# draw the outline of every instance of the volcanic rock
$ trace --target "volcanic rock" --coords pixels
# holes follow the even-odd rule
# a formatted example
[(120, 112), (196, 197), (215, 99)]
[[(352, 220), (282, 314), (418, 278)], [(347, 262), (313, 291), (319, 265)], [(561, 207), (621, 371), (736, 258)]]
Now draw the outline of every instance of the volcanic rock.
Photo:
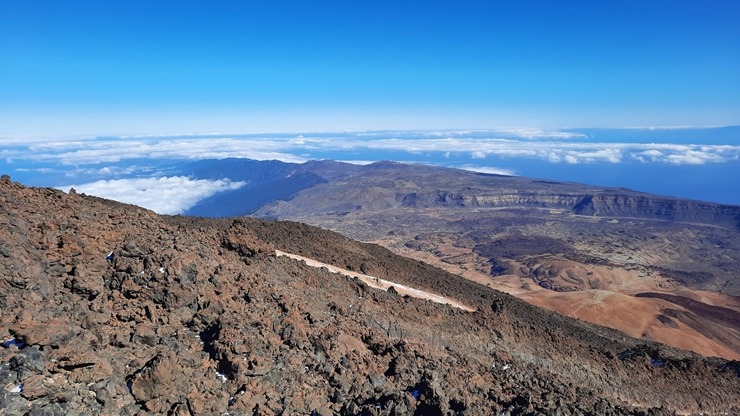
[[(6, 178), (0, 180), (0, 338), (0, 408), (4, 414), (171, 414), (175, 415), (372, 414), (607, 414), (738, 413), (737, 393), (740, 383), (732, 361), (710, 359), (552, 313), (415, 260), (405, 259), (375, 245), (358, 243), (337, 234), (297, 223), (241, 219), (211, 219), (156, 215), (150, 211), (81, 194), (25, 187)], [(475, 308), (474, 312), (370, 288), (361, 281), (275, 254), (275, 249), (300, 255), (342, 268), (351, 267), (397, 283), (449, 297)]]

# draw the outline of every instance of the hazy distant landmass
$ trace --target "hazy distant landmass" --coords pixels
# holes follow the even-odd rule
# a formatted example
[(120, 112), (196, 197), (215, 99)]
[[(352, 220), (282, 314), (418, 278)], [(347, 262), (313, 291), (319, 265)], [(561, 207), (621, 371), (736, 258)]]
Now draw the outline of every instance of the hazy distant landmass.
[[(29, 184), (41, 186), (78, 186), (99, 181), (126, 180), (116, 183), (116, 187), (128, 186), (141, 192), (156, 186), (151, 182), (141, 182), (146, 178), (168, 178), (185, 175), (190, 181), (179, 180), (184, 191), (197, 187), (194, 197), (167, 212), (183, 211), (209, 193), (207, 184), (190, 182), (207, 178), (220, 179), (229, 178), (229, 172), (209, 171), (189, 171), (188, 163), (205, 159), (241, 158), (290, 162), (327, 159), (363, 164), (383, 160), (429, 164), (484, 172), (543, 178), (608, 187), (623, 187), (649, 193), (729, 204), (740, 204), (740, 148), (735, 140), (740, 134), (740, 126), (705, 128), (564, 129), (555, 130), (527, 129), (417, 131), (372, 131), (303, 133), (205, 134), (18, 140), (2, 138), (3, 157), (0, 161), (0, 169)], [(105, 192), (106, 184), (98, 184), (93, 188), (98, 192)], [(214, 193), (227, 184), (220, 183), (210, 188)]]

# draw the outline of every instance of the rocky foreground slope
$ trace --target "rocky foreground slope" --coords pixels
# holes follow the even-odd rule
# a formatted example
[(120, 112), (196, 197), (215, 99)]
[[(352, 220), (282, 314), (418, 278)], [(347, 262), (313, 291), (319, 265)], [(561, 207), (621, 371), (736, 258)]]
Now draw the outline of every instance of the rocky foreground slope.
[[(47, 189), (32, 189), (13, 182), (6, 175), (0, 182), (0, 367), (0, 414), (162, 414), (185, 415), (220, 414), (345, 414), (349, 415), (434, 414), (737, 414), (740, 410), (740, 367), (737, 362), (707, 359), (548, 312), (496, 291), (382, 249), (301, 224), (244, 219), (222, 220), (159, 216), (144, 209), (87, 196)], [(274, 254), (277, 249), (455, 298), (477, 309), (473, 312), (369, 288), (363, 283)]]

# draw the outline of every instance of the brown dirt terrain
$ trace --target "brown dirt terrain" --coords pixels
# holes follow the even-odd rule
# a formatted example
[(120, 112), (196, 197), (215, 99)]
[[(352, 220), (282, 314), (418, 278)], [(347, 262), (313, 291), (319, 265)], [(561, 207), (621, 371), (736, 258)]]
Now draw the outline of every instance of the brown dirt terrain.
[[(617, 329), (632, 337), (650, 339), (678, 348), (694, 351), (706, 356), (715, 356), (739, 360), (740, 352), (727, 345), (737, 345), (740, 339), (739, 325), (735, 322), (721, 319), (707, 320), (703, 315), (707, 312), (700, 307), (696, 314), (679, 305), (652, 297), (640, 296), (644, 291), (662, 290), (680, 294), (695, 299), (705, 305), (724, 305), (734, 311), (740, 311), (740, 298), (715, 293), (684, 288), (662, 278), (644, 279), (635, 279), (629, 271), (572, 262), (573, 268), (589, 270), (591, 282), (600, 279), (609, 283), (599, 283), (599, 288), (589, 288), (562, 292), (546, 289), (534, 283), (530, 276), (502, 275), (492, 278), (490, 274), (490, 264), (469, 253), (440, 258), (434, 254), (400, 248), (401, 244), (386, 240), (378, 243), (393, 248), (401, 255), (420, 259), (465, 278), (515, 296), (532, 304), (592, 323)], [(462, 250), (448, 245), (439, 251), (448, 255)]]
[[(731, 322), (702, 317), (703, 310), (689, 311), (679, 306), (680, 310), (695, 318), (678, 324), (678, 329), (670, 328), (660, 321), (661, 309), (677, 306), (668, 302), (657, 302), (634, 296), (643, 292), (658, 292), (691, 298), (704, 303), (740, 311), (738, 296), (710, 291), (714, 285), (696, 284), (686, 287), (687, 275), (655, 265), (656, 249), (640, 245), (618, 250), (620, 233), (608, 236), (608, 240), (594, 238), (589, 245), (565, 239), (555, 245), (533, 245), (537, 235), (545, 233), (556, 236), (561, 233), (554, 227), (523, 226), (512, 225), (520, 236), (523, 230), (533, 236), (522, 239), (510, 236), (505, 232), (454, 232), (438, 221), (416, 221), (412, 227), (444, 228), (446, 232), (431, 232), (412, 235), (404, 234), (405, 221), (387, 222), (380, 228), (380, 214), (361, 214), (351, 218), (301, 217), (300, 220), (331, 229), (365, 240), (374, 241), (402, 255), (426, 261), (450, 272), (519, 297), (536, 305), (597, 324), (609, 326), (638, 338), (643, 337), (710, 356), (740, 359), (740, 328)], [(496, 238), (507, 252), (499, 253), (487, 248), (481, 249), (478, 242)], [(695, 267), (701, 259), (697, 253), (686, 255), (686, 248), (680, 248), (673, 256), (696, 259), (691, 265)], [(478, 221), (481, 229), (498, 222), (493, 214), (487, 221)], [(389, 230), (391, 235), (380, 236), (376, 229)], [(605, 291), (617, 296), (595, 296)], [(394, 217), (393, 212), (384, 212), (383, 217)], [(587, 302), (591, 307), (581, 308), (581, 301)], [(571, 249), (577, 243), (582, 248), (578, 251)], [(660, 259), (665, 264), (667, 258), (665, 252)], [(517, 238), (521, 244), (508, 244)], [(496, 215), (506, 215), (499, 210)]]
[[(379, 243), (396, 253), (424, 261), (487, 286), (494, 287), (551, 310), (616, 329), (636, 337), (658, 341), (709, 356), (740, 360), (740, 329), (734, 321), (715, 319), (709, 308), (692, 308), (653, 298), (637, 297), (638, 293), (653, 292), (688, 298), (705, 304), (739, 311), (740, 281), (740, 207), (721, 205), (638, 193), (632, 191), (514, 177), (504, 177), (419, 165), (379, 163), (355, 169), (345, 177), (303, 190), (289, 200), (272, 203), (257, 211), (255, 215), (294, 220), (330, 229), (359, 240)], [(674, 310), (675, 318), (662, 310)]]
[[(86, 414), (259, 415), (290, 414), (346, 415), (439, 414), (641, 414), (740, 413), (738, 363), (702, 357), (555, 314), (418, 261), (400, 257), (376, 245), (358, 243), (337, 234), (296, 223), (246, 219), (222, 220), (159, 216), (143, 209), (87, 196), (47, 189), (26, 188), (3, 177), (0, 181), (0, 333), (4, 345), (0, 350), (0, 414)], [(477, 309), (473, 312), (373, 289), (356, 279), (339, 276), (275, 254), (276, 249), (295, 253), (349, 270), (355, 270), (458, 299)]]

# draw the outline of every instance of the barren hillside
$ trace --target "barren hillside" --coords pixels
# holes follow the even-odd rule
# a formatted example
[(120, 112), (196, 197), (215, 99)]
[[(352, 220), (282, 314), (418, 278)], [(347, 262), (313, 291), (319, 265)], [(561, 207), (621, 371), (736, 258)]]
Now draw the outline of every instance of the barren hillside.
[[(162, 414), (185, 415), (218, 414), (378, 414), (641, 414), (738, 413), (739, 363), (702, 357), (546, 311), (505, 294), (371, 244), (358, 243), (340, 235), (301, 224), (247, 219), (223, 220), (159, 216), (143, 209), (87, 196), (53, 190), (27, 188), (4, 177), (0, 182), (0, 333), (4, 345), (0, 352), (0, 414)], [(452, 298), (474, 308), (475, 312), (371, 288), (357, 279), (332, 273), (274, 253), (276, 249)]]

